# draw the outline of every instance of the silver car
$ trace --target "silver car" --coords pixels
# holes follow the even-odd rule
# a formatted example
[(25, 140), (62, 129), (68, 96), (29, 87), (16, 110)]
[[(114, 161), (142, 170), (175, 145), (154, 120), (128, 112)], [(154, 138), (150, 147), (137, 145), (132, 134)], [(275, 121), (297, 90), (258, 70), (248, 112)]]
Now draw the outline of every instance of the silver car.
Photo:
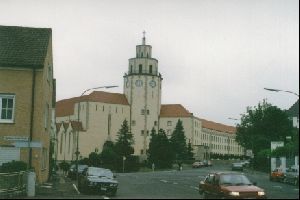
[(299, 166), (292, 166), (288, 169), (287, 170), (285, 174), (283, 182), (284, 181), (286, 183), (290, 183), (294, 185), (298, 185), (299, 183)]

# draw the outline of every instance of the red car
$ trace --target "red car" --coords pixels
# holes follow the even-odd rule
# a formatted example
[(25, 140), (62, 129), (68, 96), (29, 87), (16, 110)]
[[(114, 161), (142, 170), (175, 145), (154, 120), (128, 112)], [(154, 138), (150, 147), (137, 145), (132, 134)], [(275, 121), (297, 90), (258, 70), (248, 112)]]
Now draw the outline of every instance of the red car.
[(270, 181), (276, 181), (283, 182), (283, 181), (285, 177), (285, 175), (281, 168), (277, 168), (271, 172), (270, 175)]
[(248, 178), (242, 173), (234, 172), (217, 172), (208, 174), (204, 181), (200, 181), (199, 186), (199, 194), (203, 194), (204, 199), (210, 198), (217, 199), (229, 198), (230, 199), (244, 199), (242, 198), (251, 199), (263, 199), (267, 198), (264, 190), (256, 186), (256, 183), (250, 182)]

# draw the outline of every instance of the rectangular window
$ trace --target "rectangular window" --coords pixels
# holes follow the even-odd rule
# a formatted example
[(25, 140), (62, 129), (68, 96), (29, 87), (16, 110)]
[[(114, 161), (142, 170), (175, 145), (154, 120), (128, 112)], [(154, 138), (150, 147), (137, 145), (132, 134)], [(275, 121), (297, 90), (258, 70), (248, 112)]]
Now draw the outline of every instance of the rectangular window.
[(145, 135), (144, 134), (144, 130), (141, 130), (141, 136)]
[(15, 101), (15, 95), (6, 95), (0, 94), (0, 123), (13, 123), (14, 119)]
[(143, 73), (142, 72), (142, 65), (140, 63), (139, 68), (139, 74)]
[(145, 110), (143, 108), (141, 111), (141, 115), (145, 115)]
[(117, 108), (116, 106), (116, 111), (115, 111), (117, 114)]
[(104, 105), (103, 107), (103, 113), (104, 111)]
[(143, 148), (140, 152), (141, 152), (142, 155), (144, 151), (143, 152)]
[(150, 113), (148, 109), (147, 111), (147, 115), (151, 114)]
[(172, 121), (168, 121), (167, 124), (167, 126), (172, 126)]
[(157, 121), (154, 121), (154, 126), (157, 126)]
[(134, 120), (132, 120), (132, 126), (135, 126), (136, 125), (136, 121)]
[(152, 65), (150, 65), (149, 68), (149, 73), (152, 74)]

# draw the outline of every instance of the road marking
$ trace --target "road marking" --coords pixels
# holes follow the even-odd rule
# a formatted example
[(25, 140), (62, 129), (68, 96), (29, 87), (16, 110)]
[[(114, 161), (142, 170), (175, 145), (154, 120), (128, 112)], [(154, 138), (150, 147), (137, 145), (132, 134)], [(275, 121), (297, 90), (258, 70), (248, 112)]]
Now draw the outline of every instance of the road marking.
[(283, 189), (282, 188), (282, 186), (278, 186), (276, 185), (272, 187)]
[(165, 180), (159, 180), (162, 182), (167, 183), (169, 181)]
[(198, 190), (198, 188), (194, 186), (190, 186), (190, 188)]
[(76, 185), (74, 183), (73, 186), (77, 192), (79, 195), (80, 193), (78, 190)]
[(109, 197), (105, 196), (102, 197), (105, 199), (111, 199)]
[(299, 188), (296, 188), (293, 190), (298, 191), (299, 191)]
[(173, 182), (173, 184), (179, 184), (177, 182)]

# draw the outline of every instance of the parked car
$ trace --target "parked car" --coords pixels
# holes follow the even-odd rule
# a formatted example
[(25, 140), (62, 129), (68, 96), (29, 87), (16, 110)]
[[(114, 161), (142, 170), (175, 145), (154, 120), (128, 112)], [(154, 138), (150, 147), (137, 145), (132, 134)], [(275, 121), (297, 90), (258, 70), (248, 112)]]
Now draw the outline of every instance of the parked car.
[(267, 198), (266, 194), (263, 189), (256, 186), (256, 183), (252, 183), (243, 173), (235, 172), (214, 172), (216, 173), (211, 173), (206, 176), (205, 180), (199, 182), (199, 194), (203, 195), (204, 199), (211, 198), (217, 199), (228, 198), (238, 199), (249, 198), (263, 199)]
[(243, 164), (241, 163), (232, 163), (232, 171), (239, 170), (239, 171), (243, 171)]
[(204, 160), (203, 162), (204, 166), (209, 167), (207, 166), (212, 166), (212, 162), (209, 160)]
[(193, 168), (200, 168), (205, 166), (203, 162), (201, 161), (196, 161), (198, 162), (194, 162), (192, 165)]
[(241, 162), (243, 165), (243, 167), (249, 167), (250, 163), (250, 161), (248, 160), (244, 160)]
[[(72, 179), (76, 179), (76, 165), (74, 164), (72, 164), (68, 172), (68, 177)], [(81, 174), (84, 170), (84, 169), (88, 168), (88, 165), (78, 165), (78, 173)]]
[(85, 193), (99, 193), (111, 196), (115, 196), (117, 192), (118, 184), (118, 182), (112, 172), (108, 169), (93, 167), (87, 167), (79, 177), (79, 181), (78, 188), (80, 192)]
[(284, 181), (286, 183), (290, 183), (294, 185), (298, 185), (299, 183), (299, 166), (292, 166), (288, 169), (287, 170), (285, 174), (283, 182)]
[(269, 176), (270, 181), (277, 181), (282, 182), (284, 179), (285, 175), (281, 168), (278, 168), (274, 169), (270, 174), (270, 178)]

